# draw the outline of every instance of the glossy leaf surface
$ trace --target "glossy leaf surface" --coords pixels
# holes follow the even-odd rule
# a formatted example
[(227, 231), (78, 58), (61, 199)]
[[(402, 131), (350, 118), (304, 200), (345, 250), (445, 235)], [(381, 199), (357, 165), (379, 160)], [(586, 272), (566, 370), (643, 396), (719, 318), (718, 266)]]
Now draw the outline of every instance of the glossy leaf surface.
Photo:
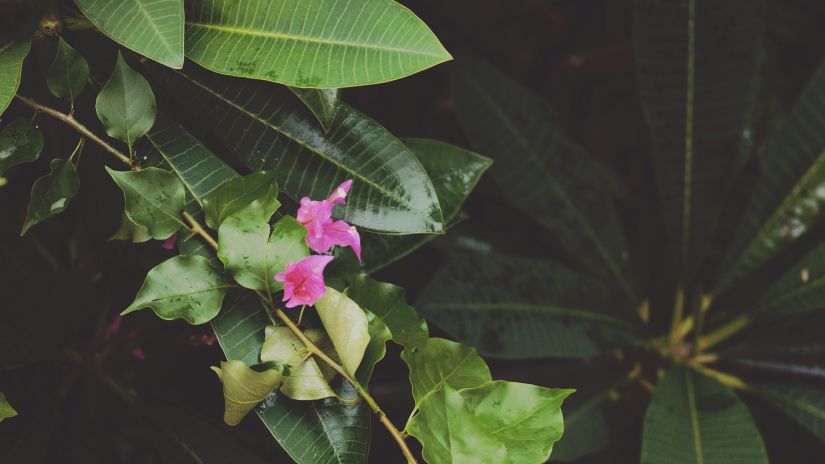
[(168, 238), (179, 229), (186, 226), (182, 221), (181, 216), (185, 206), (185, 189), (178, 177), (171, 173), (157, 168), (149, 168), (138, 171), (131, 171), (119, 172), (107, 168), (108, 172), (124, 193), (126, 214), (133, 223), (147, 228), (152, 237), (159, 240)]
[(31, 42), (27, 40), (9, 40), (0, 40), (0, 115), (2, 115), (8, 107), (17, 91), (20, 83), (23, 61), (30, 51)]
[(124, 60), (120, 52), (112, 76), (101, 90), (96, 99), (96, 112), (108, 135), (124, 142), (130, 147), (153, 126), (156, 116), (156, 101), (150, 85), (143, 76), (129, 66)]
[(340, 102), (340, 89), (307, 89), (295, 87), (290, 87), (293, 93), (303, 101), (304, 103), (316, 117), (324, 129), (328, 130), (333, 120)]
[(266, 171), (259, 171), (244, 177), (235, 177), (221, 185), (208, 195), (203, 198), (203, 207), (207, 225), (216, 230), (225, 219), (244, 208), (254, 201), (272, 192), (277, 193), (277, 184), (274, 174)]
[(38, 158), (43, 148), (44, 144), (42, 133), (37, 129), (32, 126), (29, 120), (22, 118), (15, 118), (4, 127), (0, 133), (0, 176), (4, 175), (9, 168), (22, 163), (31, 162)]
[(32, 187), (31, 197), (21, 235), (25, 234), (31, 227), (45, 220), (66, 210), (79, 189), (80, 181), (75, 168), (71, 161), (55, 159), (50, 162), (51, 173), (36, 180)]

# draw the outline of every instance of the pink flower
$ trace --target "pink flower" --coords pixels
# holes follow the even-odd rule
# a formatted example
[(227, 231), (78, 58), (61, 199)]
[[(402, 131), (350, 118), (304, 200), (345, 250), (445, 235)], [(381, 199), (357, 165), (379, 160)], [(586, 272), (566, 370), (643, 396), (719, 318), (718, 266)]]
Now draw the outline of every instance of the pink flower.
[(285, 271), (276, 275), (274, 280), (284, 282), (284, 294), (283, 301), (287, 301), (286, 307), (290, 308), (303, 305), (312, 305), (322, 297), (326, 291), (323, 272), (328, 263), (334, 259), (332, 256), (323, 256), (314, 255), (306, 257), (297, 263), (289, 262)]
[(307, 228), (306, 242), (309, 248), (318, 253), (327, 253), (333, 246), (351, 246), (360, 262), (361, 256), (360, 237), (356, 229), (345, 222), (332, 220), (332, 210), (335, 204), (344, 204), (353, 180), (347, 180), (335, 189), (327, 199), (319, 201), (312, 200), (308, 197), (303, 197), (300, 202), (300, 207), (297, 213), (297, 220)]
[(173, 234), (163, 242), (162, 247), (163, 248), (167, 250), (172, 250), (177, 240), (177, 235)]

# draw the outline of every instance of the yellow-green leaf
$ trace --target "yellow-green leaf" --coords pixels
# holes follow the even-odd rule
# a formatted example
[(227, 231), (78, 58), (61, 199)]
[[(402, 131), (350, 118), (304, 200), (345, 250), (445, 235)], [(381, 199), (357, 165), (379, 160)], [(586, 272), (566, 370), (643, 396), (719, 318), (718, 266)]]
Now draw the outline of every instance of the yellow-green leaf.
[(221, 362), (220, 368), (215, 367), (211, 368), (218, 376), (222, 383), (225, 403), (224, 420), (230, 426), (237, 425), (243, 418), (250, 411), (268, 395), (283, 382), (284, 377), (279, 369), (271, 368), (261, 371), (254, 370), (241, 361), (234, 360)]
[(370, 340), (367, 317), (362, 309), (355, 302), (345, 295), (327, 286), (325, 295), (316, 302), (315, 306), (324, 327), (341, 361), (344, 368), (349, 374), (354, 375), (360, 364)]

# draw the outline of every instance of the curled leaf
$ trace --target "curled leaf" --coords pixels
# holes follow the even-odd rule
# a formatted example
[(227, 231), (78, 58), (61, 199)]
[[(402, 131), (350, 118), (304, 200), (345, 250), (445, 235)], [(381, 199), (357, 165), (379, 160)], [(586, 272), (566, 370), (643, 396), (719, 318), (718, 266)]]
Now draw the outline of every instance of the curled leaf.
[[(265, 330), (265, 341), (261, 350), (261, 361), (266, 362), (276, 362), (288, 366), (289, 374), (284, 380), (280, 387), (280, 391), (287, 396), (295, 400), (315, 400), (336, 396), (328, 382), (334, 377), (335, 373), (324, 365), (319, 365), (311, 355), (306, 347), (287, 327), (277, 326), (267, 326)], [(308, 338), (328, 354), (332, 352), (329, 345), (329, 340), (322, 331), (315, 329), (310, 329), (304, 332)]]
[(220, 368), (216, 367), (211, 368), (218, 376), (222, 383), (225, 403), (224, 420), (227, 425), (233, 426), (238, 424), (243, 417), (283, 382), (284, 378), (281, 368), (274, 363), (267, 363), (257, 366), (250, 367), (241, 361), (233, 360), (221, 362)]

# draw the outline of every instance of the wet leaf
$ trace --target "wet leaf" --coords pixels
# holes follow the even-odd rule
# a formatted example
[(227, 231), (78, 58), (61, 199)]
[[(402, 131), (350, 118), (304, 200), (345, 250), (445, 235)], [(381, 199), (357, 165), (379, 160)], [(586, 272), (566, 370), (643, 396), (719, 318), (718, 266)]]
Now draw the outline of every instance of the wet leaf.
[(284, 378), (281, 370), (275, 366), (269, 366), (265, 364), (258, 370), (251, 368), (241, 361), (231, 361), (221, 362), (220, 367), (212, 367), (211, 369), (216, 372), (222, 383), (225, 402), (224, 420), (227, 425), (233, 426), (239, 424), (242, 418), (283, 382)]
[(0, 176), (4, 175), (9, 168), (22, 163), (32, 162), (38, 158), (43, 148), (44, 143), (42, 133), (37, 129), (32, 126), (29, 120), (22, 118), (15, 118), (4, 127), (0, 133)]
[(290, 87), (294, 94), (301, 99), (304, 103), (317, 118), (325, 130), (329, 130), (330, 125), (333, 120), (339, 104), (340, 89), (307, 89), (295, 87)]
[(124, 193), (126, 214), (133, 223), (147, 228), (154, 239), (166, 239), (182, 227), (186, 227), (181, 218), (185, 205), (185, 189), (178, 177), (167, 171), (157, 168), (147, 168), (140, 171), (128, 171), (120, 172), (106, 168), (109, 173)]
[(119, 52), (117, 60), (112, 76), (99, 93), (96, 100), (96, 112), (108, 135), (124, 142), (130, 147), (153, 126), (156, 116), (156, 103), (154, 94), (149, 84), (143, 76), (126, 64), (122, 56)]
[(74, 166), (70, 160), (55, 159), (50, 162), (51, 173), (36, 180), (33, 185), (26, 219), (21, 232), (22, 237), (31, 227), (45, 220), (66, 210), (79, 189), (80, 181)]
[(216, 231), (226, 218), (244, 208), (254, 201), (273, 192), (277, 195), (277, 183), (274, 173), (266, 171), (258, 171), (244, 177), (236, 177), (222, 184), (202, 199), (204, 213), (207, 225)]
[(368, 310), (381, 320), (387, 327), (392, 335), (392, 340), (404, 346), (420, 347), (426, 344), (429, 336), (426, 322), (418, 316), (413, 307), (407, 304), (404, 289), (393, 284), (379, 282), (363, 274), (351, 278), (351, 285), (347, 290), (346, 294), (362, 307)]

